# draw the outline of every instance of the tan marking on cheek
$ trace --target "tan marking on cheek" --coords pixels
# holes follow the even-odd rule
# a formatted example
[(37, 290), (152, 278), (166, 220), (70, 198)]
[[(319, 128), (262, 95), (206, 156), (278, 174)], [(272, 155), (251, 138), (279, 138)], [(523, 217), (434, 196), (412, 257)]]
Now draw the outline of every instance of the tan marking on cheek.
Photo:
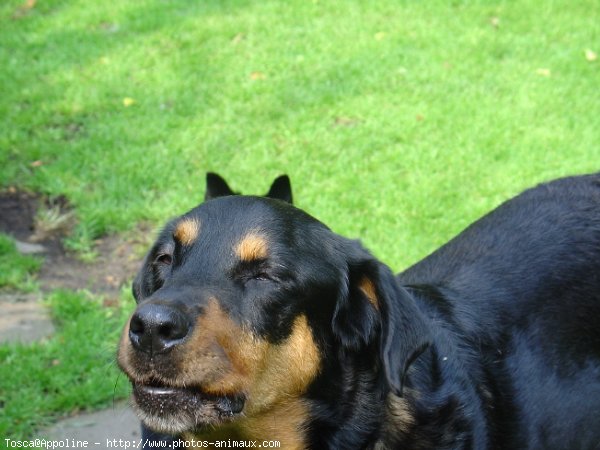
[(174, 238), (183, 245), (190, 245), (194, 243), (197, 239), (200, 231), (200, 223), (197, 219), (193, 218), (189, 218), (183, 220), (177, 224), (173, 234)]
[(373, 305), (375, 309), (379, 310), (379, 302), (376, 294), (376, 290), (374, 284), (370, 279), (365, 276), (361, 280), (358, 286), (361, 291), (367, 298), (369, 302)]
[(243, 261), (248, 262), (266, 258), (268, 255), (268, 245), (265, 237), (255, 232), (252, 232), (244, 237), (237, 245), (235, 249), (236, 254), (242, 262)]
[(282, 442), (282, 449), (304, 449), (306, 440), (303, 426), (309, 419), (309, 409), (307, 403), (301, 397), (318, 373), (321, 361), (321, 356), (305, 316), (298, 317), (294, 322), (290, 336), (282, 344), (274, 345), (245, 331), (227, 317), (216, 301), (209, 303), (205, 313), (198, 323), (198, 328), (187, 347), (188, 352), (195, 352), (196, 357), (187, 360), (185, 375), (181, 374), (188, 385), (194, 385), (193, 379), (203, 380), (202, 389), (206, 392), (214, 394), (234, 394), (242, 392), (247, 396), (243, 417), (233, 424), (218, 428), (199, 437), (208, 438), (215, 433), (245, 436), (249, 439), (263, 439), (265, 435)]
[(302, 397), (320, 370), (321, 356), (305, 316), (299, 316), (294, 322), (290, 336), (280, 344), (272, 344), (252, 334), (231, 320), (215, 300), (209, 302), (204, 313), (198, 320), (193, 334), (181, 351), (186, 355), (182, 362), (182, 372), (177, 382), (188, 386), (201, 385), (203, 391), (217, 395), (230, 395), (242, 393), (247, 396), (243, 416), (231, 424), (224, 425), (198, 435), (189, 434), (188, 439), (192, 437), (206, 439), (219, 436), (242, 436), (248, 439), (264, 439), (265, 435), (282, 442), (282, 448), (297, 450), (306, 448), (306, 437), (303, 427), (309, 419), (309, 406)]
[(248, 414), (268, 409), (272, 405), (284, 399), (297, 398), (305, 392), (320, 370), (321, 356), (305, 316), (298, 316), (294, 322), (291, 334), (281, 345), (269, 345), (265, 357), (264, 368), (251, 388), (247, 405)]
[(267, 344), (254, 337), (231, 320), (220, 307), (217, 300), (213, 299), (208, 304), (203, 314), (198, 318), (192, 335), (188, 341), (178, 352), (182, 356), (180, 376), (178, 378), (183, 383), (189, 385), (201, 385), (203, 390), (209, 393), (217, 395), (237, 394), (248, 390), (254, 373), (259, 370)]

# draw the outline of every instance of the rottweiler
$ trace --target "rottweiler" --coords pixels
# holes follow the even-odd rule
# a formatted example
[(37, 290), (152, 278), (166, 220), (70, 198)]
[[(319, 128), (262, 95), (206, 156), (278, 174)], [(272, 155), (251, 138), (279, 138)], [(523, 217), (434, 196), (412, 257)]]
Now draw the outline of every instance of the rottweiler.
[(600, 449), (600, 174), (561, 179), (537, 186), (504, 203), (429, 256), (397, 276), (358, 242), (338, 235), (310, 215), (281, 200), (248, 196), (227, 196), (210, 200), (167, 224), (150, 251), (133, 287), (138, 306), (124, 328), (117, 361), (133, 383), (133, 403), (142, 420), (151, 428), (207, 442), (221, 439), (278, 440), (285, 449)]
[[(206, 183), (204, 201), (210, 200), (219, 197), (241, 194), (232, 190), (224, 178), (218, 174), (213, 172), (206, 173)], [(150, 429), (142, 423), (141, 429), (142, 433), (142, 448), (159, 448), (164, 445), (173, 448), (173, 442), (178, 439), (177, 437), (161, 433)], [(279, 176), (273, 181), (269, 190), (264, 196), (267, 197), (281, 200), (289, 203), (293, 203), (293, 198), (291, 184), (289, 177), (285, 174)]]

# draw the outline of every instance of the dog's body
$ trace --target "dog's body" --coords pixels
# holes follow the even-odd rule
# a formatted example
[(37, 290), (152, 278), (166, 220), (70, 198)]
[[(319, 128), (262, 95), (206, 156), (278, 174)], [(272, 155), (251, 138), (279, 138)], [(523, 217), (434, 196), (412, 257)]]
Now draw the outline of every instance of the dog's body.
[[(399, 280), (416, 298), (421, 309), (437, 326), (431, 328), (433, 339), (429, 357), (416, 362), (409, 379), (419, 387), (427, 377), (417, 376), (422, 371), (432, 374), (430, 364), (436, 363), (440, 383), (428, 392), (414, 401), (415, 408), (422, 411), (424, 424), (432, 411), (446, 411), (437, 415), (434, 430), (425, 431), (424, 441), (430, 440), (432, 448), (452, 448), (461, 446), (442, 437), (446, 431), (450, 437), (464, 436), (465, 443), (478, 436), (473, 447), (517, 449), (591, 449), (600, 448), (600, 175), (561, 179), (530, 190), (511, 200), (467, 229), (456, 238), (400, 275)], [(442, 401), (435, 397), (443, 392), (446, 398)], [(461, 433), (456, 433), (460, 421)]]
[(567, 178), (534, 188), (507, 202), (428, 257), (396, 277), (356, 242), (342, 238), (308, 215), (280, 201), (251, 197), (227, 197), (208, 202), (169, 224), (158, 239), (133, 287), (139, 306), (124, 331), (118, 362), (133, 382), (135, 406), (146, 423), (155, 429), (208, 439), (215, 437), (280, 440), (284, 449), (395, 449), (600, 448), (600, 175)]

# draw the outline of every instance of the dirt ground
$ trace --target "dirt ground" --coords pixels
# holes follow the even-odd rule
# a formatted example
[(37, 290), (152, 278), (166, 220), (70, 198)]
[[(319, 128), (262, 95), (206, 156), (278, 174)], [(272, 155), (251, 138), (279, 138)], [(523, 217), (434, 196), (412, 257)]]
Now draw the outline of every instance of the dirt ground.
[(105, 236), (95, 242), (98, 255), (92, 263), (83, 263), (74, 253), (66, 251), (61, 240), (71, 231), (74, 224), (74, 215), (65, 197), (50, 198), (40, 195), (17, 190), (13, 188), (0, 193), (0, 232), (8, 234), (21, 242), (43, 246), (44, 263), (37, 277), (42, 292), (59, 288), (76, 289), (86, 288), (95, 293), (104, 294), (108, 301), (118, 293), (122, 285), (132, 278), (141, 265), (142, 253), (152, 236), (148, 228), (140, 227), (133, 232), (127, 233), (127, 237), (116, 235)]

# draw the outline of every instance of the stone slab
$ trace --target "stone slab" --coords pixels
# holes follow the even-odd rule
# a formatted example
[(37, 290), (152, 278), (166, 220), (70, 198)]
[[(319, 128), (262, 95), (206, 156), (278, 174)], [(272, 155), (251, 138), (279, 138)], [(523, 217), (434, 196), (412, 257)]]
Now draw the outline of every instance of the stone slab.
[(0, 343), (29, 343), (38, 341), (51, 335), (54, 331), (54, 326), (47, 310), (39, 301), (39, 296), (35, 294), (17, 294), (0, 294)]
[[(54, 440), (77, 440), (90, 442), (90, 448), (109, 448), (107, 440), (139, 441), (141, 437), (140, 421), (126, 402), (119, 402), (109, 409), (78, 415), (74, 417), (62, 420), (51, 427), (36, 433), (36, 437)], [(101, 446), (95, 446), (97, 442)]]

